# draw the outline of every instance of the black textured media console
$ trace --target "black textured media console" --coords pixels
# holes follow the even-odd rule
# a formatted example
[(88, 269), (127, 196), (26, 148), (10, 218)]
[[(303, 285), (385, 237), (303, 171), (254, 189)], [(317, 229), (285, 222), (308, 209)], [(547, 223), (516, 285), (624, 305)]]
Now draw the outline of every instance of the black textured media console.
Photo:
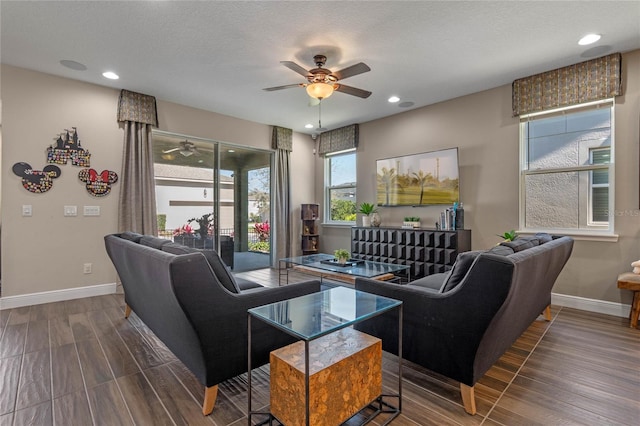
[(410, 266), (412, 280), (436, 273), (448, 271), (455, 261), (458, 253), (471, 250), (471, 230), (453, 230), (449, 231), (430, 229), (408, 229), (396, 227), (352, 227), (351, 257), (355, 259), (359, 259), (405, 265)]

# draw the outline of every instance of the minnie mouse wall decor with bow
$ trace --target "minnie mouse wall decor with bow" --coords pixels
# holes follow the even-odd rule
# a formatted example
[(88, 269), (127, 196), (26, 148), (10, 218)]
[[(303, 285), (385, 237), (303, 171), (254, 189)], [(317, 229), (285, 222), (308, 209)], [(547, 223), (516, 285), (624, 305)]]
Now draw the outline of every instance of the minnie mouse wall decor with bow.
[(78, 175), (79, 179), (86, 184), (86, 188), (89, 193), (90, 194), (96, 197), (100, 197), (108, 195), (111, 190), (111, 185), (117, 182), (118, 178), (116, 173), (108, 170), (104, 170), (100, 173), (93, 169), (82, 169)]

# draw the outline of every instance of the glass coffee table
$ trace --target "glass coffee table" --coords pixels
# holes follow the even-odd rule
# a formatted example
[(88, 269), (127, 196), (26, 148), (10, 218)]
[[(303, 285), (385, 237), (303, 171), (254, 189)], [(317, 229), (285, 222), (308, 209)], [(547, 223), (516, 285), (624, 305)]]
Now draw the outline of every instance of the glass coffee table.
[[(304, 364), (301, 359), (299, 364), (304, 365), (304, 397), (305, 423), (309, 425), (310, 414), (309, 399), (310, 391), (309, 378), (314, 366), (310, 369), (310, 342), (323, 338), (332, 338), (336, 334), (354, 330), (344, 330), (356, 324), (396, 309), (398, 321), (398, 369), (397, 384), (398, 392), (389, 394), (382, 393), (371, 401), (367, 401), (363, 408), (369, 407), (372, 411), (362, 424), (367, 423), (382, 412), (391, 414), (382, 424), (388, 424), (400, 414), (402, 398), (402, 302), (397, 300), (341, 286), (319, 292), (254, 308), (248, 310), (248, 424), (252, 425), (252, 415), (267, 415), (269, 424), (273, 419), (271, 412), (252, 412), (252, 374), (251, 370), (252, 334), (252, 320), (261, 321), (284, 332), (304, 342)], [(321, 343), (311, 345), (312, 350), (317, 351), (338, 350), (334, 347), (325, 347)], [(384, 399), (397, 399), (397, 404), (393, 405)], [(373, 337), (365, 335), (368, 339)]]
[(408, 281), (410, 281), (410, 266), (404, 265), (394, 264), (355, 259), (350, 259), (345, 265), (341, 265), (336, 262), (334, 256), (329, 254), (314, 254), (308, 255), (279, 259), (279, 285), (281, 285), (282, 277), (286, 275), (286, 282), (288, 285), (288, 273), (291, 268), (299, 272), (319, 276), (321, 281), (325, 277), (353, 283), (356, 277), (362, 277), (380, 280), (392, 280), (397, 279), (395, 274), (406, 271)]

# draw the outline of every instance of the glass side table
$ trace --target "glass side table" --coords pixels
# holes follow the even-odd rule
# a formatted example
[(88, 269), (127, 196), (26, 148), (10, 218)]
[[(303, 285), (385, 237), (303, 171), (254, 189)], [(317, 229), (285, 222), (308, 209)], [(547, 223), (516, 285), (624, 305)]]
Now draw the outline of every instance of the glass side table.
[[(382, 424), (388, 424), (401, 413), (402, 397), (402, 302), (397, 300), (344, 287), (336, 287), (327, 290), (254, 308), (248, 310), (248, 424), (252, 425), (252, 415), (268, 415), (267, 422), (271, 423), (274, 418), (270, 412), (252, 412), (252, 384), (251, 359), (252, 319), (264, 322), (304, 342), (305, 419), (308, 426), (310, 417), (309, 404), (309, 366), (310, 342), (384, 313), (398, 309), (398, 392), (394, 394), (381, 394), (368, 405), (374, 410), (363, 423), (367, 423), (381, 413), (389, 413), (393, 414)], [(398, 399), (396, 406), (384, 401), (385, 397)]]

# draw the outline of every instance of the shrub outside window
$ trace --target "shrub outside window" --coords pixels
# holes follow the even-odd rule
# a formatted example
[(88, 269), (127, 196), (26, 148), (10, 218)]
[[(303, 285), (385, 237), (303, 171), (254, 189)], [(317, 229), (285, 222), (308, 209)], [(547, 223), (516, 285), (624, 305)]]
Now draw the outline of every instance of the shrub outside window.
[(327, 155), (325, 162), (325, 223), (338, 223), (351, 224), (355, 223), (356, 217), (356, 154), (354, 150), (350, 150)]

